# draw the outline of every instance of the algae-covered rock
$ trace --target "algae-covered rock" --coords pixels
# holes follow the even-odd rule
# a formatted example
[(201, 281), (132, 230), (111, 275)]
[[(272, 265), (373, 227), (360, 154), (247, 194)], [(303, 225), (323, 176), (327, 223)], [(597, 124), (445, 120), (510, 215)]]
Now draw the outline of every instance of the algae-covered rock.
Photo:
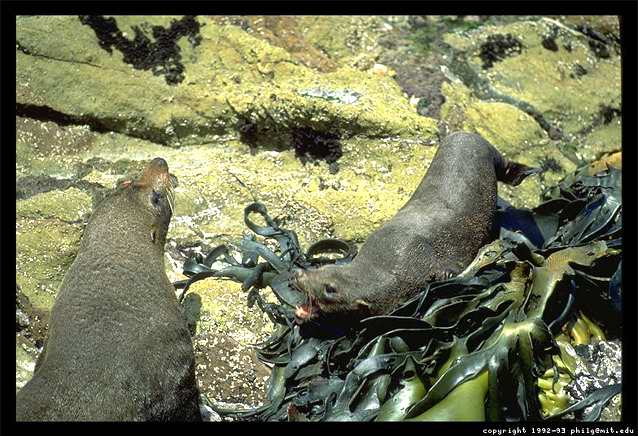
[(16, 203), (16, 212), (18, 216), (32, 218), (56, 218), (65, 222), (72, 222), (80, 220), (88, 216), (91, 210), (91, 196), (75, 188), (69, 188), (63, 191), (54, 191), (38, 194)]
[(30, 343), (20, 336), (17, 336), (16, 343), (16, 392), (18, 392), (32, 377), (35, 366), (37, 351)]
[(451, 131), (461, 130), (474, 132), (479, 134), (497, 147), (501, 151), (511, 155), (520, 153), (539, 145), (548, 136), (531, 116), (512, 105), (505, 103), (484, 101), (476, 97), (468, 87), (461, 83), (443, 83), (442, 88), (446, 101), (441, 109), (441, 118), (446, 121)]
[[(345, 137), (360, 134), (367, 136), (407, 135), (414, 136), (430, 136), (437, 131), (433, 120), (416, 115), (393, 79), (343, 66), (331, 73), (321, 74), (296, 62), (285, 50), (275, 47), (235, 26), (216, 24), (205, 18), (198, 19), (197, 40), (188, 42), (182, 37), (176, 37), (184, 79), (176, 84), (167, 83), (164, 76), (140, 68), (135, 62), (138, 51), (122, 54), (97, 36), (104, 23), (83, 24), (78, 17), (24, 17), (18, 21), (16, 50), (17, 62), (16, 94), (20, 111), (26, 114), (47, 111), (49, 116), (85, 122), (100, 130), (113, 130), (164, 144), (179, 145), (214, 141), (218, 133), (240, 133), (247, 128), (258, 129), (260, 141), (269, 136), (286, 145), (287, 137), (294, 129), (308, 127), (322, 131), (335, 131)], [(152, 24), (142, 17), (115, 17), (114, 22), (125, 48), (135, 42), (132, 36), (162, 29), (173, 27), (180, 17), (155, 17)], [(311, 87), (334, 91), (347, 90), (361, 95), (357, 102), (345, 105), (303, 95)]]
[(212, 398), (248, 404), (255, 406), (264, 401), (270, 372), (268, 368), (257, 360), (252, 344), (264, 341), (273, 330), (273, 325), (264, 313), (246, 306), (246, 296), (238, 284), (211, 280), (197, 283), (190, 290), (187, 298), (196, 298), (201, 306), (193, 341), (197, 365), (196, 374), (201, 389)]
[[(558, 131), (549, 132), (550, 128), (558, 129), (568, 135), (579, 135), (587, 126), (600, 124), (600, 113), (620, 108), (621, 91), (620, 82), (620, 55), (615, 41), (609, 40), (603, 51), (592, 41), (593, 37), (582, 30), (578, 31), (554, 19), (540, 18), (535, 21), (523, 21), (500, 26), (483, 26), (479, 29), (465, 34), (449, 34), (444, 37), (445, 41), (453, 47), (459, 60), (455, 71), (465, 77), (466, 84), (480, 88), (485, 97), (506, 100), (533, 111), (542, 118), (541, 122), (552, 136), (559, 137)], [(590, 147), (594, 145), (584, 140), (581, 147)], [(617, 18), (607, 17), (612, 21)]]
[(78, 225), (68, 224), (55, 219), (46, 218), (40, 220), (18, 219), (16, 223), (16, 280), (35, 308), (42, 310), (50, 310), (59, 286), (62, 281), (64, 274), (72, 262), (78, 249), (81, 231)]
[[(506, 157), (529, 165), (542, 167), (545, 171), (537, 177), (530, 178), (518, 187), (500, 186), (499, 195), (516, 206), (533, 207), (545, 187), (553, 185), (578, 166), (595, 159), (603, 153), (620, 150), (620, 54), (616, 51), (617, 43), (611, 36), (607, 42), (608, 54), (601, 54), (592, 41), (596, 34), (569, 20), (538, 17), (533, 19), (498, 25), (485, 25), (467, 32), (450, 32), (442, 38), (452, 49), (453, 59), (449, 66), (442, 68), (451, 81), (441, 86), (446, 101), (441, 108), (441, 118), (449, 130), (467, 130), (479, 133), (495, 145)], [(616, 18), (608, 17), (604, 21), (608, 24)]]

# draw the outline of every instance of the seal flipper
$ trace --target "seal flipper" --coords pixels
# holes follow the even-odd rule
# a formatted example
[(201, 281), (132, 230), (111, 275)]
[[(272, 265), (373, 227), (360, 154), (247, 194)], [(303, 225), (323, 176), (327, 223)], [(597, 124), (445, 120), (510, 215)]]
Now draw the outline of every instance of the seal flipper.
[(504, 159), (501, 160), (502, 164), (497, 166), (496, 172), (497, 180), (512, 186), (517, 186), (526, 178), (531, 175), (544, 172), (542, 168), (532, 167)]

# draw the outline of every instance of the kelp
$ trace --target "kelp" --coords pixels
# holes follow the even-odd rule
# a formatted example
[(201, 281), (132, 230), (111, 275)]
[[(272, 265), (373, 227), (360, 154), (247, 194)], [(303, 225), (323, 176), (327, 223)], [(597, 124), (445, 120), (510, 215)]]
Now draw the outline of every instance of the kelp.
[[(594, 175), (581, 170), (544, 193), (544, 202), (533, 209), (515, 209), (499, 201), (498, 210), (499, 238), (481, 249), (474, 260), (459, 276), (431, 283), (389, 314), (367, 318), (353, 325), (340, 325), (330, 318), (296, 325), (293, 310), (306, 297), (289, 283), (290, 276), (296, 268), (307, 269), (330, 263), (349, 263), (356, 255), (356, 248), (345, 241), (333, 239), (319, 241), (304, 252), (295, 233), (280, 226), (259, 202), (245, 208), (245, 224), (255, 235), (246, 236), (237, 244), (241, 260), (234, 259), (226, 246), (217, 247), (206, 256), (197, 255), (184, 264), (184, 274), (190, 278), (175, 285), (186, 292), (192, 283), (209, 277), (230, 279), (241, 283), (251, 305), (256, 302), (279, 326), (268, 341), (258, 346), (257, 357), (273, 366), (266, 405), (246, 411), (215, 410), (238, 419), (268, 421), (322, 421), (471, 420), (507, 421), (561, 419), (570, 414), (581, 420), (597, 420), (603, 407), (621, 388), (617, 385), (596, 390), (580, 402), (571, 406), (562, 388), (573, 378), (574, 359), (566, 351), (567, 342), (584, 343), (621, 332), (622, 287), (621, 282), (622, 226), (621, 171), (611, 168)], [(259, 291), (270, 286), (279, 303), (266, 303)], [(250, 219), (252, 214), (259, 214), (267, 225), (258, 225)], [(606, 334), (597, 324), (604, 324)]]

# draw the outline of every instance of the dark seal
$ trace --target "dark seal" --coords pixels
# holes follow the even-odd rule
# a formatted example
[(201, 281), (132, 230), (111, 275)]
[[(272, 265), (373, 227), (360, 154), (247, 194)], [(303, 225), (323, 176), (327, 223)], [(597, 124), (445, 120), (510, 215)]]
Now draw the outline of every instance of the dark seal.
[(34, 376), (16, 395), (16, 417), (18, 421), (187, 421), (201, 420), (193, 347), (186, 323), (177, 301), (174, 288), (166, 276), (164, 265), (164, 246), (173, 208), (173, 189), (176, 179), (168, 171), (165, 159), (155, 158), (137, 181), (125, 181), (95, 209), (84, 232), (77, 256), (65, 276), (51, 313), (48, 335), (42, 352), (37, 361)]
[(359, 253), (349, 265), (329, 265), (313, 270), (298, 270), (293, 277), (291, 283), (307, 295), (307, 303), (296, 308), (297, 321), (301, 323), (319, 316), (345, 315), (351, 319), (386, 313), (413, 295), (430, 281), (445, 279), (456, 275), (469, 265), (481, 247), (494, 238), (493, 226), (496, 212), (497, 181), (517, 186), (525, 177), (540, 170), (506, 160), (493, 146), (477, 134), (458, 132), (448, 136), (441, 144), (425, 176), (413, 195), (394, 217), (371, 235), (363, 245)]

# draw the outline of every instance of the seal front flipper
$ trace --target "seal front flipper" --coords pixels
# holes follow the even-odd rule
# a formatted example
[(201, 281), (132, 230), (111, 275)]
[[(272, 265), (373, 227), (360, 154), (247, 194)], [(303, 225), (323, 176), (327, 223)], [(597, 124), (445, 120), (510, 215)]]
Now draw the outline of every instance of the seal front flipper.
[(541, 168), (527, 166), (523, 164), (507, 160), (508, 159), (501, 158), (501, 164), (496, 166), (496, 175), (498, 181), (514, 186), (518, 185), (526, 178), (531, 175), (541, 173), (545, 170)]

